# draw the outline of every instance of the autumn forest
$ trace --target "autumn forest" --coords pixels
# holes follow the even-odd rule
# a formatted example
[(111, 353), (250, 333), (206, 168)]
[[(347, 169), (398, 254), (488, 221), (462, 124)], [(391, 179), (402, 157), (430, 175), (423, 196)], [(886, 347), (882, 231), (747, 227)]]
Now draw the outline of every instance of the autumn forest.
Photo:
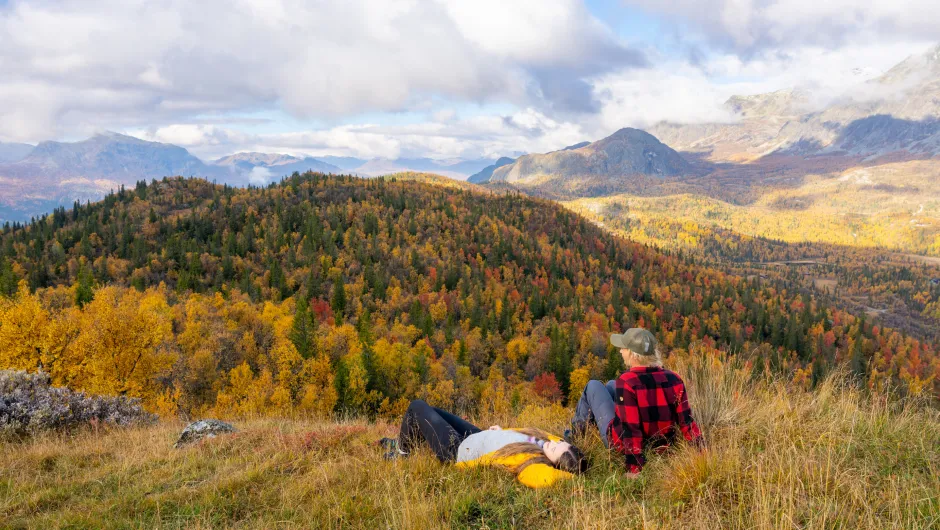
[(55, 383), (91, 392), (141, 397), (148, 409), (164, 415), (326, 414), (337, 413), (394, 416), (415, 396), (458, 411), (518, 409), (576, 398), (589, 378), (614, 377), (622, 368), (620, 357), (608, 345), (607, 334), (638, 325), (654, 330), (669, 350), (724, 349), (747, 358), (754, 376), (783, 374), (797, 385), (812, 387), (836, 366), (846, 366), (864, 386), (897, 386), (904, 393), (938, 395), (940, 366), (935, 347), (833, 307), (805, 290), (756, 277), (732, 276), (694, 264), (692, 260), (627, 241), (553, 203), (512, 193), (486, 193), (394, 178), (368, 180), (309, 173), (262, 188), (236, 189), (196, 179), (163, 179), (113, 193), (100, 202), (64, 208), (24, 226), (6, 226), (0, 247), (0, 365), (48, 372)]

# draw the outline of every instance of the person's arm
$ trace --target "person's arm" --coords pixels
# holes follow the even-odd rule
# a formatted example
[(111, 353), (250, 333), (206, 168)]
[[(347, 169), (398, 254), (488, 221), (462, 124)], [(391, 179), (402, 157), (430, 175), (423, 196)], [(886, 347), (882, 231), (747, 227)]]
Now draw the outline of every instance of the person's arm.
[(625, 382), (624, 378), (618, 378), (615, 387), (615, 416), (610, 426), (609, 439), (612, 446), (625, 455), (625, 462), (628, 473), (639, 473), (646, 462), (642, 453), (643, 445), (643, 435), (640, 423), (639, 408), (635, 390)]
[(700, 448), (704, 448), (704, 439), (699, 428), (695, 422), (692, 413), (688, 400), (686, 389), (684, 383), (681, 379), (677, 378), (677, 383), (675, 388), (676, 396), (676, 414), (681, 432), (686, 440)]

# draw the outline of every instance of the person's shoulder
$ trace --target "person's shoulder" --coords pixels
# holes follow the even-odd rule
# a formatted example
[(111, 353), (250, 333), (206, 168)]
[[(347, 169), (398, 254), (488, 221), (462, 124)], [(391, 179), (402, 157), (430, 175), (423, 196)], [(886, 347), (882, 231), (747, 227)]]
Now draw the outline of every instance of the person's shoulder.
[(637, 374), (634, 372), (628, 369), (619, 376), (617, 380), (622, 383), (631, 385), (635, 384), (638, 380)]
[(677, 384), (684, 384), (684, 382), (680, 375), (673, 371), (663, 367), (662, 372), (664, 376), (670, 383)]

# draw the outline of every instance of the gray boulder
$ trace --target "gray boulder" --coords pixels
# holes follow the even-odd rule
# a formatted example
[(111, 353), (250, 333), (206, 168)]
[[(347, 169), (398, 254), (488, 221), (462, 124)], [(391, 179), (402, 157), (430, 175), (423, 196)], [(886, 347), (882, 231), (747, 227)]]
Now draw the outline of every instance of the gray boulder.
[(180, 448), (206, 438), (213, 438), (219, 435), (237, 432), (236, 428), (230, 424), (216, 419), (206, 419), (193, 422), (184, 429), (174, 446), (176, 448)]

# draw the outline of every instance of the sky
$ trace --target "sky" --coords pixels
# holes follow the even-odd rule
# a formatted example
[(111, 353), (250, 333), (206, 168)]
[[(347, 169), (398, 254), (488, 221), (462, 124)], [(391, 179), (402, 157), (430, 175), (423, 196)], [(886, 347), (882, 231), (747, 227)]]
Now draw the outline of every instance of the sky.
[(722, 104), (729, 97), (801, 86), (827, 99), (940, 42), (940, 19), (932, 15), (936, 0), (472, 0), (0, 0), (0, 141), (35, 143), (46, 140), (75, 141), (106, 130), (179, 145), (206, 159), (242, 151), (391, 158), (428, 157), (445, 160), (487, 158), (553, 150), (586, 140), (597, 140), (623, 127), (645, 127), (662, 120), (688, 122), (731, 121)]

